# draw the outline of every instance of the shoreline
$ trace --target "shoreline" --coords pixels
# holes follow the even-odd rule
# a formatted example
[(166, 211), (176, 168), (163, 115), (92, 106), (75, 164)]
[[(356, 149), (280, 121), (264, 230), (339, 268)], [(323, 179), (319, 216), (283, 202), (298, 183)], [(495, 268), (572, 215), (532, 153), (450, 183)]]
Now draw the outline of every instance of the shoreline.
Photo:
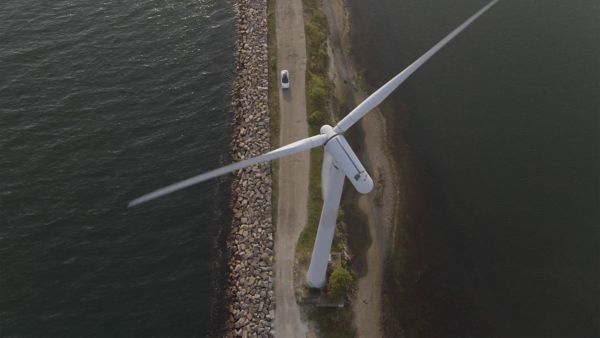
[[(229, 337), (242, 337), (253, 336), (270, 337), (274, 336), (273, 325), (275, 305), (273, 286), (273, 255), (274, 241), (272, 221), (272, 180), (270, 163), (265, 163), (235, 172), (231, 186), (232, 190), (231, 201), (232, 215), (231, 226), (227, 241), (227, 316), (224, 336)], [(267, 152), (271, 149), (270, 117), (268, 107), (268, 94), (267, 1), (235, 0), (233, 4), (237, 33), (235, 59), (236, 74), (232, 89), (233, 135), (231, 145), (232, 160), (237, 161)]]
[[(271, 166), (267, 163), (239, 171), (233, 175), (231, 203), (232, 213), (231, 227), (227, 240), (227, 318), (225, 326), (225, 337), (245, 337), (253, 335), (274, 337), (275, 302), (273, 281), (274, 243), (272, 190), (274, 183), (271, 175)], [(382, 317), (383, 268), (389, 250), (398, 194), (393, 160), (389, 156), (386, 121), (378, 110), (368, 115), (361, 122), (355, 141), (363, 143), (357, 152), (381, 189), (376, 189), (370, 194), (360, 196), (349, 205), (360, 210), (369, 225), (367, 231), (372, 244), (360, 254), (365, 256), (366, 267), (357, 280), (357, 291), (352, 297), (352, 308), (357, 337), (383, 336)], [(233, 4), (236, 20), (236, 30), (237, 34), (235, 60), (236, 75), (232, 90), (233, 125), (232, 150), (232, 160), (237, 161), (269, 151), (271, 147), (271, 124), (268, 106), (268, 78), (267, 1), (236, 0)], [(330, 22), (329, 50), (330, 62), (329, 78), (335, 83), (335, 97), (347, 106), (353, 107), (367, 96), (364, 88), (369, 88), (363, 82), (353, 62), (350, 46), (350, 10), (347, 0), (334, 0), (323, 9)], [(375, 201), (379, 193), (380, 203)], [(332, 43), (332, 38), (337, 38), (336, 43)]]
[[(356, 253), (364, 256), (365, 266), (357, 281), (357, 289), (352, 301), (357, 337), (383, 336), (383, 302), (382, 295), (384, 287), (383, 279), (384, 269), (393, 239), (390, 239), (395, 226), (399, 197), (398, 190), (397, 164), (391, 155), (391, 150), (388, 144), (389, 136), (385, 118), (378, 108), (361, 120), (360, 131), (356, 132), (355, 140), (362, 143), (358, 154), (372, 176), (378, 187), (369, 195), (360, 195), (350, 203), (350, 207), (358, 207), (367, 221), (368, 227), (367, 231), (371, 238), (371, 245), (367, 248), (353, 248), (351, 243), (351, 251), (355, 249), (364, 251)], [(341, 106), (353, 107), (368, 95), (365, 88), (369, 88), (360, 77), (351, 50), (350, 32), (352, 13), (346, 0), (332, 0), (326, 11), (330, 24), (330, 45), (331, 61), (330, 78), (336, 85), (335, 96), (342, 102)]]

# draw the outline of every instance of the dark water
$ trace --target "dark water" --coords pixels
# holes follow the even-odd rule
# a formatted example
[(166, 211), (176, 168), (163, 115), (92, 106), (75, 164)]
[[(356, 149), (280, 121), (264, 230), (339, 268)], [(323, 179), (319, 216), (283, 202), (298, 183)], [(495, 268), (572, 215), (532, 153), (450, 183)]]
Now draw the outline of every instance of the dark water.
[[(386, 104), (386, 115), (391, 121), (396, 154), (407, 181), (403, 182), (406, 212), (400, 216), (404, 224), (395, 244), (405, 246), (395, 251), (388, 269), (390, 279), (386, 288), (394, 314), (386, 320), (393, 330), (414, 336), (600, 336), (600, 3), (594, 0), (501, 1), (413, 76)], [(446, 1), (428, 0), (353, 0), (354, 52), (370, 84), (377, 87), (411, 62), (486, 2), (477, 0)]]
[(211, 336), (220, 335), (224, 320), (223, 282), (225, 274), (223, 237), (228, 223), (229, 178), (225, 177), (131, 210), (125, 209), (129, 199), (228, 161), (230, 134), (230, 91), (233, 74), (233, 15), (230, 2), (214, 0), (154, 1), (58, 1), (8, 0), (0, 4), (0, 336), (90, 336), (113, 337), (156, 336)]

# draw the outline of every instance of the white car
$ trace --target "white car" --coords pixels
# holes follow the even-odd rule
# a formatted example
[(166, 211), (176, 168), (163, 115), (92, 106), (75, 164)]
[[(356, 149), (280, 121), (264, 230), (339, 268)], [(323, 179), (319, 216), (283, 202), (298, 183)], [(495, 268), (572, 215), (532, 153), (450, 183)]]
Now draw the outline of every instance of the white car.
[(290, 87), (290, 83), (289, 74), (288, 70), (282, 70), (281, 73), (281, 85), (282, 89), (287, 89)]

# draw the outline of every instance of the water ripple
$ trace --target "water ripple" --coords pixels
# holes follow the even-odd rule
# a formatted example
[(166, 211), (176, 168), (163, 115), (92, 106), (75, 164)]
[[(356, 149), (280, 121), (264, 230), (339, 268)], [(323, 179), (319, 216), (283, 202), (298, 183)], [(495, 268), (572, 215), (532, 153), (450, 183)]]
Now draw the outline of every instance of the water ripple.
[(3, 335), (50, 336), (190, 336), (219, 335), (223, 320), (222, 285), (224, 276), (223, 225), (228, 224), (229, 178), (222, 178), (141, 208), (126, 210), (125, 205), (133, 197), (220, 164), (228, 150), (231, 118), (229, 105), (233, 67), (233, 14), (228, 2), (214, 0), (192, 1), (140, 1), (125, 4), (117, 1), (66, 1), (46, 2), (9, 0), (0, 5), (0, 127), (1, 131), (0, 223), (0, 325)]

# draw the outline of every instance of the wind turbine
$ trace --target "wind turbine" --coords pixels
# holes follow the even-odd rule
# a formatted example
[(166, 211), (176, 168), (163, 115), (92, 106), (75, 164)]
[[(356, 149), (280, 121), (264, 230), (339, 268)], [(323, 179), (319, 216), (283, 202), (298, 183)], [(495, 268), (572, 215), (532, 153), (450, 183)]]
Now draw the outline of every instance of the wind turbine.
[(359, 192), (365, 194), (370, 192), (373, 187), (373, 181), (342, 134), (355, 124), (370, 111), (376, 107), (423, 64), (457, 35), (498, 1), (493, 0), (464, 22), (419, 58), (362, 102), (335, 126), (325, 125), (320, 128), (320, 134), (294, 142), (262, 155), (231, 164), (173, 184), (130, 201), (128, 208), (157, 198), (202, 182), (246, 167), (280, 158), (321, 146), (325, 147), (322, 171), (322, 192), (324, 202), (307, 277), (307, 284), (311, 287), (320, 288), (324, 286), (326, 277), (326, 271), (344, 182), (346, 177)]

